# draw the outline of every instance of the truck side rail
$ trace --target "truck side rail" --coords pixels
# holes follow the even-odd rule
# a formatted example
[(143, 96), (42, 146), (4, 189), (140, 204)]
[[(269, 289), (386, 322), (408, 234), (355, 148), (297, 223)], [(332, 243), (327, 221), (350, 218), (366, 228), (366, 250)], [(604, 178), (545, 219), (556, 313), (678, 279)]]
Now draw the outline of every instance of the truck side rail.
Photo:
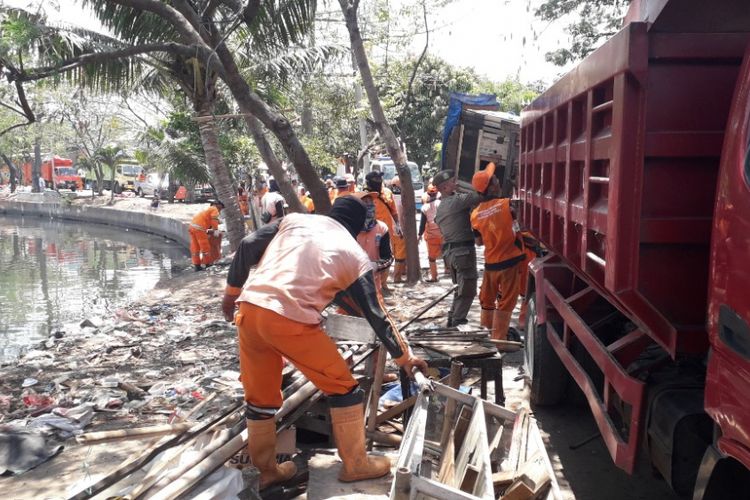
[[(607, 344), (595, 332), (593, 327), (601, 323), (602, 315), (590, 315), (591, 307), (598, 299), (609, 300), (601, 294), (596, 287), (584, 281), (567, 266), (556, 261), (557, 257), (550, 255), (534, 267), (535, 291), (538, 308), (538, 323), (546, 325), (547, 339), (571, 376), (582, 391), (590, 407), (605, 444), (616, 465), (629, 473), (633, 472), (639, 444), (640, 428), (643, 419), (646, 384), (625, 369), (653, 342), (644, 332), (637, 328)], [(595, 383), (590, 374), (592, 368), (585, 369), (572, 350), (574, 342), (582, 346), (603, 376), (599, 384)], [(619, 424), (613, 419), (614, 415), (620, 420)], [(574, 280), (578, 286), (570, 286)]]

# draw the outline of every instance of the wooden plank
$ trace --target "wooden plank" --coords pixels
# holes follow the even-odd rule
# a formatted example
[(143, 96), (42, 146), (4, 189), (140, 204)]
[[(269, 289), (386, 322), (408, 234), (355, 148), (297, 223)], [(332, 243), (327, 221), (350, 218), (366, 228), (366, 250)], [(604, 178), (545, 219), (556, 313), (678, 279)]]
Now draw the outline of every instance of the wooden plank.
[(508, 455), (508, 469), (516, 471), (525, 460), (528, 437), (528, 432), (530, 421), (529, 410), (525, 408), (521, 408), (517, 413), (513, 428), (510, 447)]
[[(377, 417), (379, 402), (387, 357), (387, 351), (384, 345), (380, 345), (375, 363), (375, 371), (371, 388), (370, 393), (369, 412), (367, 422), (367, 431), (371, 433), (375, 431), (377, 426)], [(368, 445), (368, 450), (372, 449), (372, 441)]]
[(413, 395), (406, 400), (387, 410), (386, 410), (378, 415), (375, 420), (377, 424), (381, 424), (388, 420), (393, 418), (399, 415), (409, 408), (413, 406), (417, 399), (417, 395)]
[(444, 451), (441, 457), (438, 476), (438, 481), (442, 483), (449, 484), (453, 482), (455, 474), (455, 459), (454, 436), (453, 430), (450, 430), (446, 443), (442, 448)]
[(551, 477), (548, 471), (543, 452), (538, 452), (527, 461), (523, 465), (519, 470), (516, 478), (502, 496), (502, 500), (529, 500), (541, 497), (547, 490), (551, 483)]

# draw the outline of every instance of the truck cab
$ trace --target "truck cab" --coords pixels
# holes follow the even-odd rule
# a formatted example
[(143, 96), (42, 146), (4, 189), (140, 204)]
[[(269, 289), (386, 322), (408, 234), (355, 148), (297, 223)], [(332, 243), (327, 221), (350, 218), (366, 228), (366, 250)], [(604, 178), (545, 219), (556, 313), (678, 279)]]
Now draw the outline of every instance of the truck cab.
[[(750, 49), (749, 45), (735, 92), (733, 106), (727, 128), (731, 132), (726, 134), (717, 190), (712, 237), (708, 319), (708, 328), (711, 347), (708, 357), (705, 398), (705, 409), (715, 423), (714, 441), (704, 456), (698, 480), (697, 489), (702, 498), (721, 498), (750, 488), (747, 470), (750, 466), (750, 440), (747, 433), (750, 429), (750, 325), (750, 253)], [(737, 485), (737, 478), (744, 478), (744, 485)]]

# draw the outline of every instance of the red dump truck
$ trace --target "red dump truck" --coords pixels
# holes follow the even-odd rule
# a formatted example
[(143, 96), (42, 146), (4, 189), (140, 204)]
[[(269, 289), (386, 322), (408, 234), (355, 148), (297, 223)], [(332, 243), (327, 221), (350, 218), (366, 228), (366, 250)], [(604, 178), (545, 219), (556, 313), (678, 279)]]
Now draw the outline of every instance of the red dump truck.
[[(54, 189), (70, 189), (74, 191), (83, 188), (82, 178), (78, 175), (76, 170), (73, 166), (72, 160), (57, 156), (53, 156), (42, 161), (40, 175), (44, 180), (47, 187)], [(32, 164), (27, 162), (22, 165), (24, 184), (31, 185), (33, 179)]]
[(545, 243), (551, 253), (531, 264), (528, 299), (526, 364), (531, 380), (532, 404), (547, 405), (582, 392), (615, 464), (632, 473), (639, 448), (677, 493), (703, 499), (750, 497), (750, 202), (750, 8), (746, 0), (635, 0), (622, 30), (532, 103), (522, 114), (519, 191), (521, 221)]

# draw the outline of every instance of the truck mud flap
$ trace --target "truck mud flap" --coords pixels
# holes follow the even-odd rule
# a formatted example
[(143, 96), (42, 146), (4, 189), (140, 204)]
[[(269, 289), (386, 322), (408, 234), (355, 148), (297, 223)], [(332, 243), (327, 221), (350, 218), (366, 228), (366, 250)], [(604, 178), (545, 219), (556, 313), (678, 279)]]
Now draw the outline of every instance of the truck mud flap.
[[(537, 273), (541, 287), (537, 286), (537, 299), (542, 298), (545, 305), (551, 306), (563, 321), (563, 332), (558, 331), (552, 321), (546, 321), (548, 340), (566, 368), (581, 389), (587, 400), (606, 446), (616, 465), (629, 473), (633, 472), (638, 448), (645, 390), (645, 384), (627, 373), (621, 362), (625, 360), (633, 361), (649, 342), (649, 337), (639, 330), (635, 330), (609, 345), (603, 344), (577, 312), (571, 304), (586, 294), (597, 294), (595, 290), (589, 287), (566, 298), (551, 282), (543, 278), (541, 268)], [(570, 350), (572, 335), (583, 346), (603, 375), (603, 394), (599, 394), (594, 382)], [(611, 416), (613, 393), (629, 410), (624, 417), (627, 432), (621, 432)]]

